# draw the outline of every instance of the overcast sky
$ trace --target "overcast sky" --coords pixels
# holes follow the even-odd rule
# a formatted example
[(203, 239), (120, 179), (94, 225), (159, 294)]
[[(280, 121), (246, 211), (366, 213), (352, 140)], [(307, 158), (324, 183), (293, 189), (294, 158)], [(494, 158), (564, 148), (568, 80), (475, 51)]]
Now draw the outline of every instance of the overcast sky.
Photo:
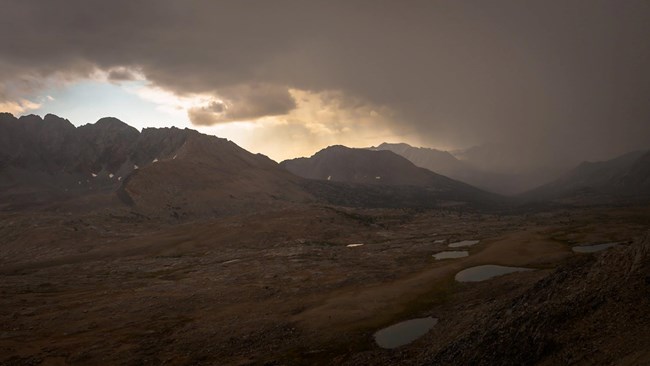
[(449, 150), (487, 143), (515, 144), (533, 158), (571, 160), (602, 159), (631, 150), (650, 147), (650, 2), (646, 0), (578, 1), (378, 1), (244, 1), (54, 1), (0, 0), (0, 109), (17, 115), (54, 112), (78, 125), (93, 122), (101, 116), (115, 116), (137, 127), (178, 125), (230, 138), (251, 151), (264, 153), (277, 160), (311, 154), (325, 146), (338, 143), (354, 146), (376, 145), (388, 139)]

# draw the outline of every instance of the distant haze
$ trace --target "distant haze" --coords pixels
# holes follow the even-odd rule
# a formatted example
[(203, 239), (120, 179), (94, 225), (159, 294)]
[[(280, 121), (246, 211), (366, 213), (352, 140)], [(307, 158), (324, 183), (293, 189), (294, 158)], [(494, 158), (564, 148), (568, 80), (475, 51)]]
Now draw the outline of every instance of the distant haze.
[[(582, 160), (606, 159), (625, 152), (650, 147), (650, 2), (646, 1), (337, 1), (65, 1), (0, 0), (0, 110), (18, 114), (56, 112), (78, 124), (92, 122), (96, 114), (117, 116), (132, 124), (190, 126), (230, 138), (249, 150), (265, 153), (277, 160), (311, 154), (325, 146), (339, 143), (359, 147), (399, 141), (442, 149), (458, 149), (487, 144), (505, 146), (506, 155), (517, 155), (517, 164), (543, 167), (569, 165)], [(143, 102), (140, 106), (106, 94), (88, 99), (67, 91), (86, 80), (108, 85)], [(91, 86), (82, 95), (93, 95), (98, 86)]]

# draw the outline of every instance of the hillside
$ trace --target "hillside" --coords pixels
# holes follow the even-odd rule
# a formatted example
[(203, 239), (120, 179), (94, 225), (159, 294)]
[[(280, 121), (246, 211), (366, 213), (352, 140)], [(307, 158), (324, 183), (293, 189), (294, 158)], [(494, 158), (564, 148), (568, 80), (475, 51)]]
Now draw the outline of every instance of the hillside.
[(366, 201), (371, 202), (386, 202), (385, 206), (394, 207), (404, 204), (408, 206), (416, 205), (433, 206), (445, 204), (441, 201), (468, 202), (496, 202), (500, 200), (498, 196), (417, 166), (405, 158), (390, 151), (377, 151), (365, 149), (355, 149), (342, 146), (332, 146), (318, 152), (310, 158), (301, 158), (284, 161), (280, 164), (289, 171), (297, 175), (311, 180), (308, 189), (318, 191), (317, 196), (327, 192), (326, 197), (332, 197), (336, 192), (331, 192), (336, 187), (344, 187), (337, 192), (351, 195), (345, 198), (339, 196), (332, 199), (340, 205), (349, 201), (359, 205)]

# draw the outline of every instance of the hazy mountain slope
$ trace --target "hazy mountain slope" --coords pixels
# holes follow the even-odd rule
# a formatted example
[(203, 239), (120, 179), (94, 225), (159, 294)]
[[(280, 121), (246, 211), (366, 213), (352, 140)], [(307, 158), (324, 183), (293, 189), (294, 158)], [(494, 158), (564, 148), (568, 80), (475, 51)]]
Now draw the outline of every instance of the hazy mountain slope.
[(557, 180), (525, 193), (523, 197), (530, 199), (542, 200), (555, 199), (570, 199), (601, 200), (617, 198), (640, 198), (650, 196), (650, 151), (638, 151), (625, 154), (612, 160), (600, 162), (584, 162)]
[(519, 194), (556, 179), (577, 164), (580, 161), (573, 161), (564, 156), (556, 155), (550, 156), (539, 153), (546, 150), (546, 146), (534, 146), (513, 142), (508, 144), (502, 143), (484, 144), (467, 149), (450, 152), (454, 157), (480, 173), (475, 179), (473, 174), (464, 180), (470, 183), (472, 179), (484, 180), (486, 185), (499, 192), (510, 194)]
[(413, 163), (418, 166), (449, 177), (489, 191), (501, 194), (511, 194), (516, 192), (521, 189), (521, 185), (517, 176), (502, 173), (492, 172), (482, 170), (467, 162), (459, 160), (449, 152), (428, 148), (419, 148), (403, 143), (382, 143), (380, 146), (370, 148), (373, 150), (388, 150), (404, 157)]
[(318, 152), (310, 158), (301, 158), (283, 161), (281, 165), (291, 172), (299, 176), (318, 181), (308, 183), (308, 189), (318, 195), (324, 195), (338, 204), (367, 205), (362, 202), (387, 206), (397, 206), (401, 204), (411, 206), (417, 202), (422, 205), (429, 206), (435, 205), (438, 200), (451, 200), (464, 202), (491, 201), (498, 201), (500, 197), (483, 191), (479, 189), (416, 166), (405, 158), (390, 151), (379, 151), (349, 148), (342, 146), (332, 146)]
[(644, 154), (634, 162), (634, 163), (621, 178), (619, 182), (626, 189), (630, 192), (645, 193), (650, 193), (650, 151)]
[(417, 166), (425, 168), (437, 173), (451, 177), (461, 173), (470, 168), (464, 163), (457, 159), (448, 152), (429, 148), (417, 148), (405, 143), (384, 143), (369, 149), (374, 150), (389, 150), (409, 160)]

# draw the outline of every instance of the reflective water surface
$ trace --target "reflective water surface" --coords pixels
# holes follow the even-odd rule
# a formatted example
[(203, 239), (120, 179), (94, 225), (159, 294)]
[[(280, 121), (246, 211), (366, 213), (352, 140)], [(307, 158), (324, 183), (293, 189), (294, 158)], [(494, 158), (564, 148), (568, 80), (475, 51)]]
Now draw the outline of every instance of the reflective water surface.
[(479, 240), (462, 240), (464, 241), (455, 242), (448, 245), (451, 248), (463, 247), (472, 246), (479, 243), (481, 241)]
[(391, 349), (405, 345), (412, 342), (418, 338), (424, 335), (437, 324), (438, 320), (437, 318), (429, 317), (421, 318), (413, 319), (401, 322), (380, 330), (374, 334), (374, 338), (377, 344), (382, 348)]
[(506, 274), (517, 272), (529, 271), (534, 270), (529, 268), (511, 267), (496, 265), (480, 265), (482, 266), (471, 267), (457, 273), (455, 277), (456, 281), (463, 282), (477, 282), (482, 281)]
[(469, 251), (442, 251), (444, 252), (437, 253), (433, 255), (434, 258), (438, 260), (445, 259), (449, 259), (465, 257), (469, 255)]
[(573, 252), (584, 253), (591, 253), (601, 251), (615, 246), (619, 244), (617, 243), (602, 243), (604, 244), (584, 245), (576, 246), (572, 247)]

